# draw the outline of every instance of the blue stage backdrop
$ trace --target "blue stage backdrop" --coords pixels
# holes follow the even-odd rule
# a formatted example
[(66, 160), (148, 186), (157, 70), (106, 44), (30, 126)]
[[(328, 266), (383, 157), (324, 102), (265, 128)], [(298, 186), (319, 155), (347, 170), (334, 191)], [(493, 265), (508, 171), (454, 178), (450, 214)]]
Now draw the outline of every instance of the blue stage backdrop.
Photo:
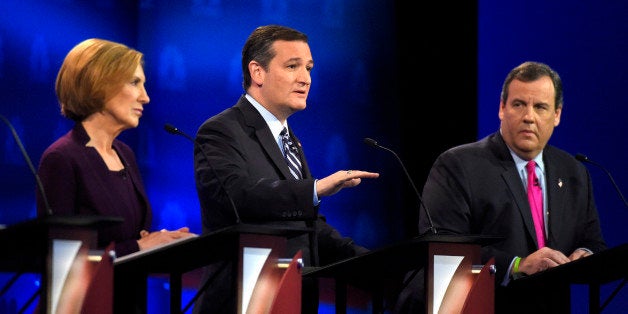
[[(627, 1), (614, 0), (601, 2), (531, 1), (512, 3), (489, 0), (477, 0), (477, 11), (469, 11), (479, 25), (453, 24), (454, 31), (478, 37), (477, 65), (477, 100), (457, 94), (458, 73), (451, 73), (446, 81), (436, 80), (399, 55), (420, 59), (424, 62), (448, 62), (446, 57), (430, 56), (431, 43), (417, 34), (429, 33), (432, 38), (452, 29), (439, 27), (451, 16), (452, 7), (420, 12), (428, 21), (419, 21), (413, 12), (395, 9), (404, 1), (357, 0), (333, 1), (246, 1), (4, 0), (0, 2), (0, 111), (14, 125), (35, 167), (44, 149), (72, 127), (71, 122), (61, 117), (53, 88), (56, 75), (66, 53), (77, 43), (92, 36), (122, 42), (145, 53), (147, 86), (150, 99), (138, 128), (124, 132), (121, 138), (135, 149), (154, 211), (154, 229), (188, 226), (200, 234), (200, 210), (193, 179), (192, 143), (183, 137), (168, 134), (162, 127), (169, 122), (193, 137), (203, 120), (233, 105), (243, 91), (241, 86), (240, 51), (248, 34), (260, 24), (282, 24), (307, 32), (315, 62), (312, 87), (306, 111), (293, 115), (289, 122), (301, 139), (314, 175), (322, 177), (340, 169), (361, 169), (381, 172), (381, 177), (323, 200), (321, 211), (335, 227), (361, 244), (376, 249), (400, 241), (410, 233), (402, 227), (411, 224), (404, 215), (416, 202), (415, 195), (404, 193), (409, 183), (393, 156), (362, 144), (363, 137), (370, 137), (399, 152), (420, 190), (430, 165), (443, 146), (423, 145), (426, 137), (433, 143), (449, 132), (459, 132), (464, 139), (482, 137), (498, 128), (499, 94), (503, 78), (512, 67), (526, 60), (545, 61), (561, 73), (565, 89), (565, 105), (561, 124), (550, 142), (574, 154), (581, 153), (609, 168), (621, 190), (628, 186), (627, 151), (625, 144), (628, 96), (622, 90), (628, 83)], [(0, 224), (8, 225), (35, 218), (35, 181), (6, 125), (0, 126)], [(611, 248), (628, 240), (623, 224), (628, 220), (628, 210), (602, 170), (590, 166), (605, 236)], [(0, 313), (16, 313), (37, 290), (38, 276), (26, 274), (0, 300)], [(168, 313), (168, 286), (165, 278), (152, 278), (149, 287), (149, 313)], [(443, 128), (462, 106), (477, 107), (478, 117), (466, 116), (470, 124)], [(628, 293), (623, 289), (605, 311), (615, 314), (628, 307)], [(586, 292), (576, 286), (573, 313), (586, 313)], [(428, 132), (401, 134), (407, 120), (417, 125), (433, 125)], [(423, 49), (399, 54), (398, 47), (409, 47), (415, 40)], [(195, 292), (193, 279), (182, 300), (185, 304)], [(451, 92), (440, 95), (430, 93), (447, 84)], [(430, 115), (431, 108), (449, 108), (444, 115)], [(320, 313), (333, 312), (332, 302), (322, 304)], [(350, 313), (370, 313), (370, 309), (357, 305)], [(603, 286), (603, 296), (608, 296), (617, 285)], [(0, 283), (5, 284), (12, 275), (0, 273)], [(424, 157), (404, 158), (417, 149)], [(402, 82), (413, 82), (409, 90), (398, 88)]]

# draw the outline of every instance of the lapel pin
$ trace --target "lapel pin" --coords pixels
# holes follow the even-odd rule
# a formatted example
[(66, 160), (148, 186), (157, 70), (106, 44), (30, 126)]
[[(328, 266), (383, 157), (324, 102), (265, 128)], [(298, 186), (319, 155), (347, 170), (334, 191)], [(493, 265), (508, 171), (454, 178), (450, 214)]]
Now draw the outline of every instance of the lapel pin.
[(563, 182), (561, 178), (559, 178), (558, 181), (558, 187), (561, 188), (562, 188), (563, 184)]

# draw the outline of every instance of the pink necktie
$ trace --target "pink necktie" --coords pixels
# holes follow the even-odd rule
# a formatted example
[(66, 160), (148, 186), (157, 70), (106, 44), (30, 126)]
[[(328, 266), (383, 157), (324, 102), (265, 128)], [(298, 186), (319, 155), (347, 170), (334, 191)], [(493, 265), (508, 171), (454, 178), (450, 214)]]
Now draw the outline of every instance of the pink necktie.
[(527, 193), (535, 228), (539, 249), (545, 246), (545, 233), (543, 217), (543, 199), (541, 187), (535, 171), (536, 163), (531, 159), (526, 166), (528, 178), (527, 183)]

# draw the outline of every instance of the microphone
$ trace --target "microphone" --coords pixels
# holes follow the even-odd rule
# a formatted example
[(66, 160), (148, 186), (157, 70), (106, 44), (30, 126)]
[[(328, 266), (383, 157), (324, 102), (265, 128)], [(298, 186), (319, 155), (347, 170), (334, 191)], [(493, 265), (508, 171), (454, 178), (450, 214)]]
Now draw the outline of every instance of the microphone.
[(170, 124), (166, 123), (163, 128), (169, 133), (175, 135), (180, 135), (186, 138), (195, 144), (199, 144), (199, 149), (204, 156), (207, 161), (210, 168), (212, 172), (218, 181), (222, 190), (223, 190), (226, 195), (232, 209), (235, 215), (236, 220), (236, 224), (240, 224), (241, 222), (239, 214), (236, 206), (232, 198), (228, 192), (223, 182), (210, 162), (209, 158), (205, 151), (204, 151), (202, 146), (193, 138), (187, 134)]
[(618, 186), (614, 180), (610, 172), (604, 167), (602, 165), (591, 160), (586, 156), (580, 153), (579, 153), (575, 155), (576, 159), (582, 162), (587, 163), (593, 164), (601, 169), (606, 173), (617, 192), (619, 196), (624, 203), (625, 206), (628, 207), (628, 203), (621, 192)]
[(364, 143), (372, 147), (382, 149), (387, 151), (391, 153), (395, 156), (405, 173), (405, 174), (413, 189), (419, 202), (419, 206), (424, 208), (429, 224), (432, 234), (437, 234), (437, 231), (434, 225), (428, 208), (424, 204), (420, 194), (417, 189), (403, 162), (394, 151), (388, 148), (384, 147), (380, 145), (374, 140), (370, 138), (364, 138)]
[(45, 205), (46, 213), (51, 216), (53, 213), (48, 201), (42, 182), (35, 169), (28, 154), (27, 153), (15, 129), (8, 119), (2, 115), (0, 115), (0, 119), (9, 127), (14, 138), (26, 162), (32, 173), (35, 178), (37, 187), (41, 195)]
[(164, 126), (165, 130), (170, 133), (174, 135), (180, 135), (185, 137), (190, 140), (190, 141), (195, 142), (195, 141), (192, 137), (170, 124), (166, 123)]

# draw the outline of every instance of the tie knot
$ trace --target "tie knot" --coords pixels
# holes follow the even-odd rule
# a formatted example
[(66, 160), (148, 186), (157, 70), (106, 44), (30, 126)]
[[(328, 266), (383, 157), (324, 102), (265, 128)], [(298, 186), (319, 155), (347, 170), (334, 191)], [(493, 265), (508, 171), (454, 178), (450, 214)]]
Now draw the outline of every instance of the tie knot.
[(292, 140), (288, 134), (287, 129), (288, 128), (284, 127), (281, 132), (280, 135), (284, 148), (284, 154), (285, 154), (289, 151), (293, 152), (291, 153), (295, 153), (297, 152), (297, 148)]
[(526, 168), (528, 173), (531, 173), (535, 171), (535, 168), (536, 164), (534, 160), (531, 160), (527, 163)]
[(288, 134), (288, 131), (286, 127), (284, 127), (281, 132), (280, 135), (281, 138), (284, 144), (285, 145), (293, 146), (291, 145), (293, 145), (291, 140)]

